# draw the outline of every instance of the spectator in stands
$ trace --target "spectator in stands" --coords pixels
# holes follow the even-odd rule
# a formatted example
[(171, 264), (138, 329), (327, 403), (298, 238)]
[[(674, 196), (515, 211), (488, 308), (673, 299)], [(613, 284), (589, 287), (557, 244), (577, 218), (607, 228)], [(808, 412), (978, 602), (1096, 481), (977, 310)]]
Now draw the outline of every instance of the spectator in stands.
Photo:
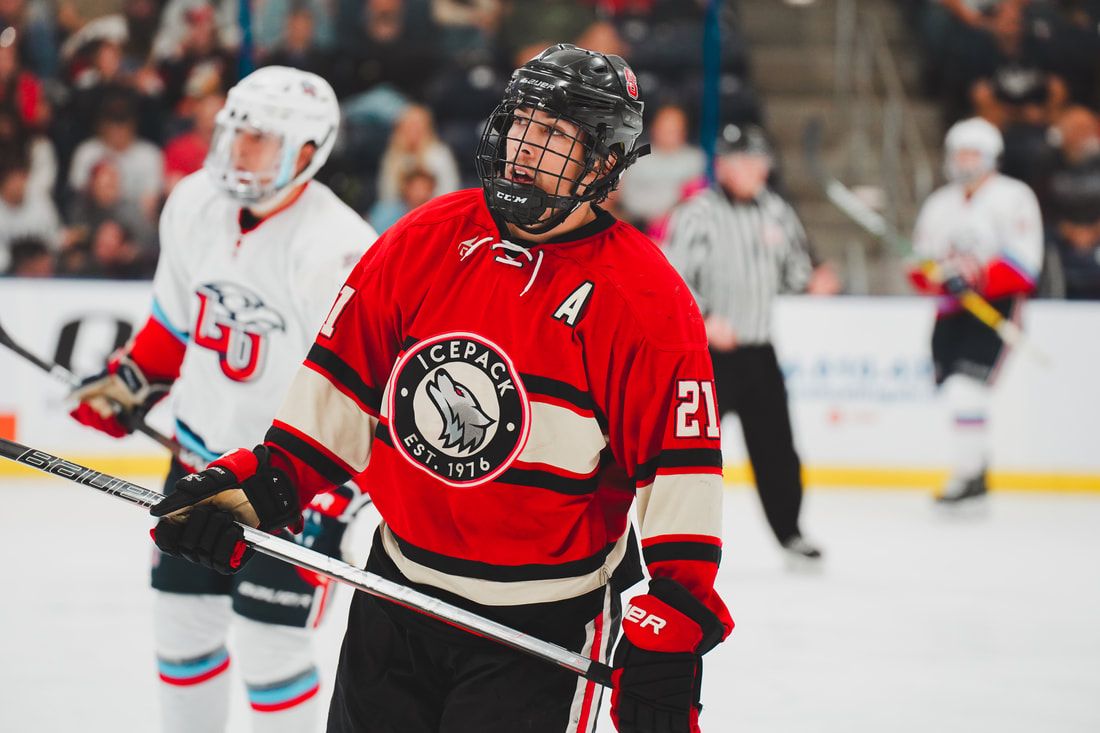
[(217, 46), (235, 53), (240, 44), (239, 5), (238, 0), (167, 0), (160, 15), (159, 28), (153, 44), (153, 54), (156, 59), (163, 60), (177, 56), (185, 38), (192, 32), (190, 14), (194, 11), (204, 12), (202, 8), (214, 8), (213, 22)]
[(0, 156), (22, 156), (27, 158), (30, 166), (29, 171), (28, 189), (48, 196), (52, 194), (57, 175), (57, 161), (52, 142), (45, 135), (30, 131), (23, 124), (22, 119), (12, 108), (0, 106)]
[(1096, 63), (1100, 55), (1100, 4), (1092, 0), (1056, 0), (1052, 2), (1030, 2), (1026, 8), (1037, 57), (1042, 67), (1064, 79), (1069, 99), (1077, 103), (1093, 106), (1100, 104), (1100, 64)]
[(1025, 0), (939, 0), (949, 13), (944, 32), (945, 37), (939, 69), (941, 77), (938, 85), (946, 123), (950, 124), (969, 112), (971, 86), (979, 79), (992, 76), (997, 68), (1013, 61), (1028, 66), (1036, 65), (1033, 50), (1028, 46), (1024, 15)]
[(636, 223), (644, 228), (667, 215), (680, 200), (684, 185), (704, 174), (706, 161), (702, 150), (688, 142), (688, 120), (685, 111), (679, 105), (666, 105), (657, 110), (650, 125), (651, 153), (641, 158), (624, 174), (621, 184), (621, 205), (628, 220)]
[(161, 3), (157, 0), (124, 0), (123, 11), (127, 30), (126, 39), (123, 48), (124, 58), (129, 59), (133, 70), (143, 67), (151, 60), (153, 45), (159, 25)]
[(152, 144), (137, 137), (137, 117), (132, 103), (125, 98), (117, 98), (102, 106), (96, 128), (96, 135), (82, 143), (74, 153), (69, 175), (69, 185), (73, 191), (84, 190), (89, 180), (92, 168), (100, 161), (108, 157), (118, 168), (122, 182), (122, 200), (139, 206), (148, 220), (154, 220), (163, 190), (164, 161), (161, 150)]
[(253, 27), (252, 40), (257, 58), (266, 59), (284, 43), (292, 16), (304, 10), (309, 14), (310, 35), (305, 44), (319, 52), (332, 53), (336, 44), (337, 3), (329, 0), (266, 0), (253, 6)]
[(68, 70), (72, 80), (72, 93), (50, 132), (58, 149), (59, 157), (63, 163), (69, 159), (76, 147), (96, 124), (102, 108), (116, 104), (118, 99), (124, 99), (134, 108), (140, 134), (148, 139), (160, 141), (165, 110), (161, 99), (163, 85), (158, 74), (150, 67), (135, 67), (133, 74), (124, 68), (125, 27), (120, 23), (116, 29), (104, 28), (105, 35), (89, 34), (85, 42), (65, 46), (69, 56)]
[(202, 94), (196, 98), (188, 97), (184, 102), (186, 116), (190, 123), (190, 129), (173, 137), (164, 148), (165, 172), (165, 195), (169, 194), (179, 180), (201, 168), (207, 154), (213, 133), (217, 114), (224, 104), (226, 98), (219, 90)]
[(399, 200), (379, 200), (372, 207), (367, 217), (372, 226), (380, 233), (387, 229), (408, 212), (425, 203), (436, 195), (436, 178), (429, 172), (418, 167), (404, 174), (401, 181)]
[(1041, 203), (1045, 202), (1049, 178), (1057, 161), (1056, 151), (1049, 141), (1048, 130), (1056, 112), (1063, 106), (1065, 98), (1064, 85), (1058, 79), (1039, 68), (1010, 64), (998, 68), (990, 82), (980, 81), (975, 85), (974, 96), (975, 106), (984, 118), (999, 126), (1004, 142), (1004, 151), (1000, 168), (1002, 173), (1027, 183), (1035, 192)]
[(31, 129), (40, 129), (49, 121), (49, 107), (41, 84), (34, 74), (24, 69), (19, 56), (19, 37), (15, 26), (0, 27), (0, 105), (9, 107), (17, 111), (24, 125)]
[(1100, 161), (1093, 159), (1055, 174), (1052, 183), (1052, 197), (1053, 221), (1047, 229), (1048, 271), (1044, 276), (1044, 292), (1049, 295), (1075, 300), (1081, 299), (1100, 300)]
[(0, 29), (11, 26), (19, 37), (20, 60), (22, 65), (30, 70), (38, 77), (42, 79), (53, 77), (58, 68), (57, 27), (56, 19), (61, 16), (60, 8), (56, 13), (52, 3), (20, 0), (4, 0), (0, 5)]
[(315, 44), (315, 28), (313, 11), (307, 5), (303, 4), (294, 7), (287, 17), (281, 40), (264, 58), (264, 65), (276, 65), (292, 67), (311, 72), (328, 79), (333, 75), (333, 63), (331, 55)]
[(117, 221), (132, 233), (135, 243), (149, 250), (154, 248), (156, 241), (156, 229), (152, 221), (148, 219), (139, 205), (123, 198), (121, 177), (118, 166), (109, 158), (104, 158), (96, 163), (92, 168), (86, 188), (75, 197), (67, 213), (67, 221), (72, 230), (73, 244), (88, 244), (93, 233), (102, 222), (109, 220)]
[(550, 43), (563, 42), (572, 42), (597, 20), (596, 12), (590, 5), (577, 0), (514, 0), (508, 4), (501, 25), (500, 37), (505, 55), (512, 67), (524, 64)]
[(184, 13), (186, 31), (171, 56), (160, 63), (160, 72), (165, 84), (164, 103), (168, 109), (174, 111), (185, 95), (187, 82), (195, 70), (200, 68), (208, 72), (217, 72), (221, 87), (226, 88), (236, 80), (236, 58), (234, 53), (222, 46), (217, 27), (214, 7), (206, 3), (193, 6)]
[(47, 243), (39, 237), (31, 236), (18, 237), (10, 243), (10, 262), (5, 274), (14, 277), (26, 277), (45, 278), (52, 277), (55, 273), (54, 257)]
[(155, 270), (156, 256), (133, 241), (131, 234), (119, 222), (108, 218), (97, 225), (87, 244), (73, 250), (73, 256), (64, 260), (66, 268), (64, 274), (75, 277), (122, 279), (150, 278)]
[(1015, 63), (1008, 63), (996, 69), (991, 78), (977, 81), (971, 91), (972, 102), (977, 113), (1003, 130), (1011, 124), (1045, 125), (1064, 107), (1066, 96), (1064, 83), (1057, 77), (1036, 66), (1027, 66)]
[(56, 249), (61, 237), (61, 223), (53, 201), (41, 191), (34, 191), (28, 188), (29, 172), (29, 162), (24, 155), (6, 155), (0, 162), (0, 269), (5, 269), (9, 258), (11, 242), (17, 238), (30, 235), (39, 237)]
[(1051, 137), (1058, 150), (1061, 167), (1076, 166), (1089, 159), (1100, 156), (1100, 120), (1095, 113), (1083, 106), (1072, 106), (1065, 110), (1057, 119), (1051, 131)]
[(436, 136), (430, 110), (420, 105), (409, 105), (398, 120), (382, 158), (378, 181), (378, 199), (391, 202), (399, 200), (401, 183), (405, 175), (414, 169), (423, 169), (435, 177), (435, 195), (451, 192), (459, 188), (459, 176), (457, 166), (452, 153)]
[(420, 99), (426, 83), (431, 79), (438, 67), (439, 59), (438, 41), (427, 7), (399, 0), (363, 0), (342, 26), (344, 32), (335, 80), (336, 91), (341, 96), (369, 91), (381, 85), (391, 87), (409, 98)]
[(493, 45), (504, 8), (502, 0), (432, 0), (431, 6), (432, 18), (439, 28), (442, 44), (448, 57), (461, 60), (473, 56), (480, 56), (483, 51)]

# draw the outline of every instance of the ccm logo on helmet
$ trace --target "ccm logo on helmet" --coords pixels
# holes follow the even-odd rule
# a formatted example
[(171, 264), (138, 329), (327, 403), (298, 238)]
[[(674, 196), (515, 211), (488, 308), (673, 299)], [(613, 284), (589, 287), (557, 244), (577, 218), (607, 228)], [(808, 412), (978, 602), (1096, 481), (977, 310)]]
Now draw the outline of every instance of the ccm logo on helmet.
[(528, 197), (514, 195), (499, 191), (496, 192), (496, 197), (508, 202), (521, 203), (525, 203), (528, 199)]
[(654, 635), (659, 635), (661, 629), (667, 625), (666, 620), (648, 612), (641, 608), (630, 605), (625, 612), (624, 620), (639, 624), (640, 628), (645, 629), (647, 626), (652, 628)]

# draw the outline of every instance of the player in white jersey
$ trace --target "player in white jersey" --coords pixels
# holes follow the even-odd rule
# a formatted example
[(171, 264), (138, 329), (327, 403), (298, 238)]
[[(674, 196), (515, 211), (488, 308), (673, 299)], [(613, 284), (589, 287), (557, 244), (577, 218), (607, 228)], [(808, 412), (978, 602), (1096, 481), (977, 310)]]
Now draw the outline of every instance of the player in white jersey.
[[(160, 221), (161, 255), (154, 281), (152, 314), (140, 332), (76, 393), (75, 419), (116, 436), (126, 435), (155, 402), (171, 390), (176, 439), (186, 448), (170, 471), (165, 490), (232, 447), (259, 443), (347, 275), (377, 234), (323, 184), (312, 180), (333, 148), (339, 120), (338, 104), (330, 85), (318, 76), (291, 68), (265, 67), (248, 76), (229, 92), (203, 169), (179, 182), (167, 201)], [(226, 634), (233, 619), (236, 658), (253, 710), (253, 730), (264, 733), (313, 730), (317, 719), (318, 676), (311, 645), (311, 629), (319, 622), (330, 587), (327, 580), (262, 557), (233, 577), (159, 553), (154, 561), (155, 625), (164, 732), (223, 731), (228, 714), (229, 684)], [(298, 541), (336, 555), (346, 520), (363, 498), (354, 488), (343, 487), (314, 501)]]
[[(995, 126), (978, 117), (955, 123), (945, 139), (945, 173), (950, 183), (937, 190), (923, 203), (914, 232), (914, 252), (921, 260), (909, 275), (918, 290), (939, 297), (937, 318), (931, 341), (936, 383), (941, 387), (954, 421), (952, 473), (938, 500), (949, 505), (983, 496), (986, 491), (986, 467), (988, 459), (988, 414), (991, 388), (1007, 350), (998, 335), (961, 307), (957, 296), (969, 289), (979, 293), (1007, 318), (1017, 317), (1022, 299), (1034, 290), (1042, 262), (1043, 244), (1042, 222), (1036, 197), (1027, 184), (997, 173), (997, 161), (1003, 149), (1002, 136)], [(930, 270), (927, 262), (934, 262), (938, 267)]]

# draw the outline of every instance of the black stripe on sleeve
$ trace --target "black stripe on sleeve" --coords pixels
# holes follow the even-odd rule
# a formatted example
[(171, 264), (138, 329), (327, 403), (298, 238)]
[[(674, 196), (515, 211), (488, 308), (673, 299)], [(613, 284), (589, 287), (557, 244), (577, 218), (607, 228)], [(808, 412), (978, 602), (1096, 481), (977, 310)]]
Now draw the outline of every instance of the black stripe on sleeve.
[(722, 469), (723, 465), (721, 449), (700, 449), (670, 449), (662, 451), (654, 458), (638, 466), (634, 480), (636, 484), (644, 484), (653, 479), (659, 468), (705, 467)]
[(300, 461), (309, 466), (333, 485), (340, 485), (351, 479), (352, 475), (325, 454), (307, 442), (285, 430), (272, 426), (266, 434), (265, 441), (273, 443), (289, 453)]
[(330, 374), (352, 393), (360, 402), (376, 412), (380, 411), (381, 407), (382, 392), (366, 384), (359, 372), (342, 359), (333, 351), (319, 344), (315, 343), (311, 348), (307, 356), (307, 361), (314, 363)]
[(721, 548), (716, 545), (698, 542), (668, 542), (656, 544), (643, 548), (643, 555), (646, 565), (663, 561), (701, 561), (719, 563), (721, 556)]

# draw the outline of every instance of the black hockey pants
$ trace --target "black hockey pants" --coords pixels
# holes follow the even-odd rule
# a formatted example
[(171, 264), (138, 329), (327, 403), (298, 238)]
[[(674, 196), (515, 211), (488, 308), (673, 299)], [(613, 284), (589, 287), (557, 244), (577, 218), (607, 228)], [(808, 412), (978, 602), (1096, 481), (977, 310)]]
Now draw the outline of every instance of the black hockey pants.
[[(602, 688), (552, 664), (477, 637), (365, 593), (356, 593), (351, 606), (328, 717), (328, 733), (590, 733), (594, 731)], [(403, 578), (376, 542), (366, 568), (372, 572), (464, 607), (530, 634), (606, 662), (610, 654), (620, 621), (619, 596), (605, 588), (565, 601), (514, 607), (477, 607), (441, 590), (416, 585)]]

